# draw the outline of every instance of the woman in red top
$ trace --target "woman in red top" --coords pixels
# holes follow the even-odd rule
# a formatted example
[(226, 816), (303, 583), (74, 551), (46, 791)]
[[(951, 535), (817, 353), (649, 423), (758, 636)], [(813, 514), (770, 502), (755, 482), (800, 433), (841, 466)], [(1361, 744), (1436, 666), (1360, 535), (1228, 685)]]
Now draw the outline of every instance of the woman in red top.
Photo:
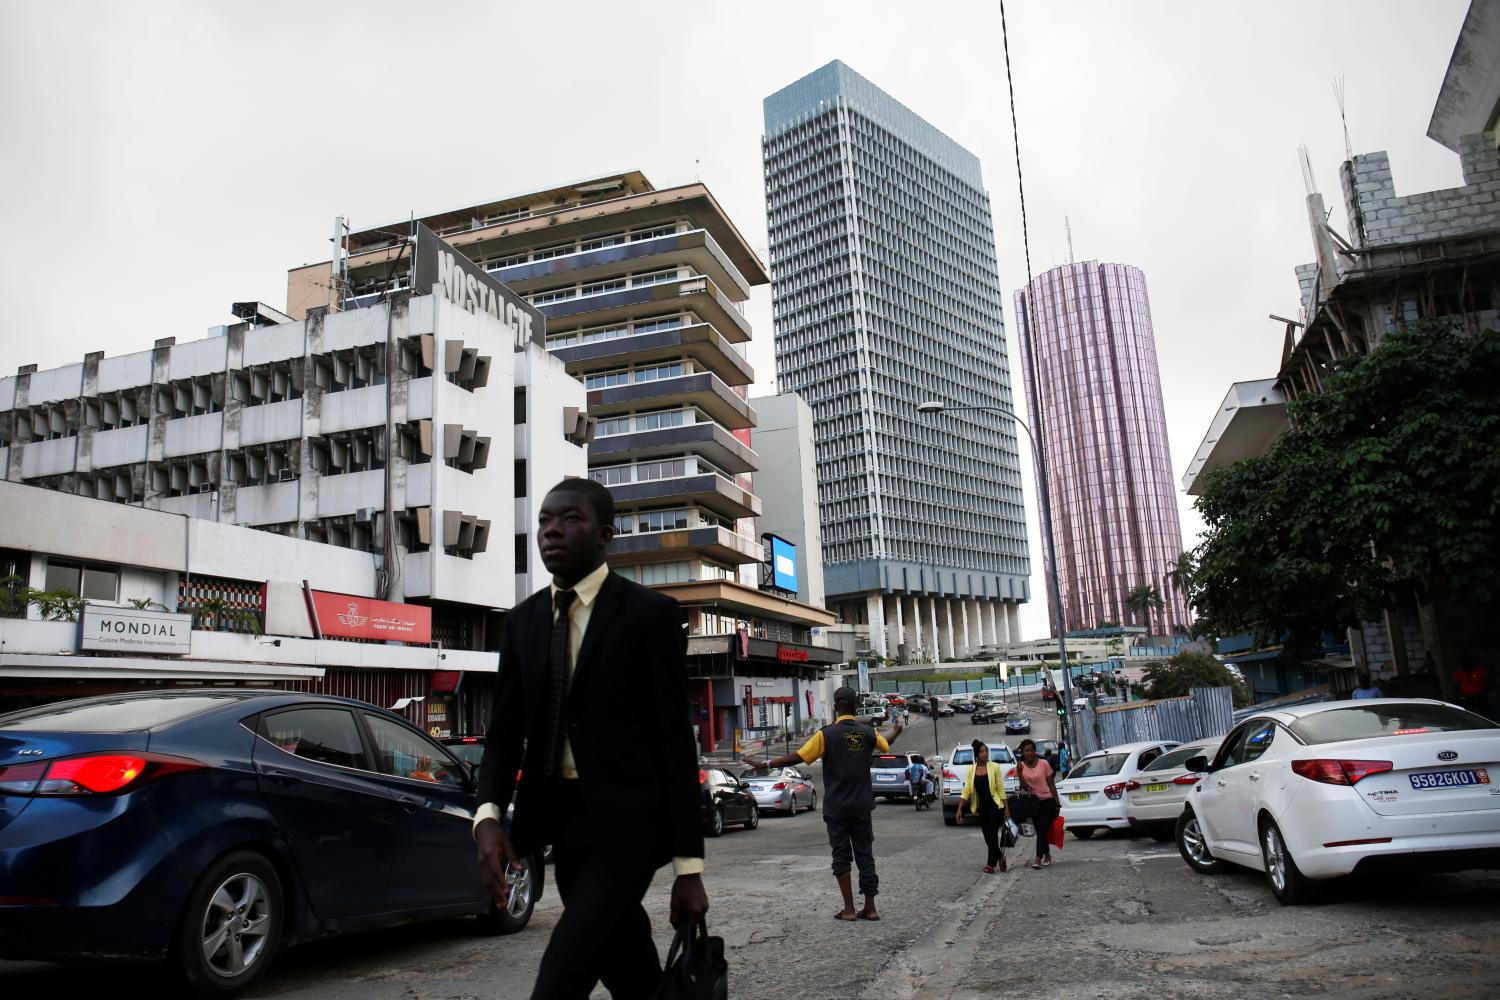
[(1049, 832), (1061, 808), (1051, 765), (1037, 755), (1035, 742), (1029, 738), (1022, 741), (1017, 748), (1021, 758), (1016, 770), (1021, 794), (1026, 798), (1035, 832), (1036, 856), (1031, 866), (1033, 869), (1051, 866)]

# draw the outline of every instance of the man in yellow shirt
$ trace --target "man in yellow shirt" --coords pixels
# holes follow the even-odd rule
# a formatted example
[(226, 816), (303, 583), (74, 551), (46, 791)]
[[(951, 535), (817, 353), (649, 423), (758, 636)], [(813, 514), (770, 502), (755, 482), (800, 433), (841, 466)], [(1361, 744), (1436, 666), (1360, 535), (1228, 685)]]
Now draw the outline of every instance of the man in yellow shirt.
[[(859, 706), (859, 695), (851, 688), (841, 687), (834, 693), (835, 722), (814, 734), (796, 753), (768, 761), (745, 760), (753, 768), (783, 767), (822, 760), (824, 781), (824, 818), (832, 851), (832, 870), (842, 894), (843, 909), (834, 915), (838, 920), (880, 920), (874, 899), (878, 892), (878, 878), (874, 863), (872, 814), (875, 804), (870, 775), (870, 763), (875, 753), (889, 751), (888, 739), (871, 726), (854, 719)], [(860, 893), (864, 896), (864, 907), (856, 912), (851, 881), (851, 862), (858, 864)], [(889, 740), (894, 741), (904, 727), (897, 721)]]

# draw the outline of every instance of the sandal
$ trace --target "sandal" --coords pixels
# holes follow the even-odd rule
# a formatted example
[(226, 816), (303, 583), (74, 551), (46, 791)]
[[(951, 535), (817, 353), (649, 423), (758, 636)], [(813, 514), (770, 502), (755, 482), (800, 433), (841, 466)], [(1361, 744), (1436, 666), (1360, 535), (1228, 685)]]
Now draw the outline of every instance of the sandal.
[(1050, 867), (1052, 864), (1052, 860), (1049, 855), (1043, 858), (1041, 862), (1041, 867)]
[(1034, 870), (1039, 870), (1042, 866), (1042, 862), (1038, 860), (1035, 860), (1030, 864), (1030, 868)]

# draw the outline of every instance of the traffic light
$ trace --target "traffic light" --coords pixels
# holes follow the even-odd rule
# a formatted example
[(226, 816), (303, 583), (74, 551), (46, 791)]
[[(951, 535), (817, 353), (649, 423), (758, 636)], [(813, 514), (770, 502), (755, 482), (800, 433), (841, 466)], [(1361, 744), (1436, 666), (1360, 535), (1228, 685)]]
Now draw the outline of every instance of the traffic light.
[(1056, 713), (1059, 718), (1065, 718), (1066, 714), (1066, 708), (1059, 703), (1056, 709)]

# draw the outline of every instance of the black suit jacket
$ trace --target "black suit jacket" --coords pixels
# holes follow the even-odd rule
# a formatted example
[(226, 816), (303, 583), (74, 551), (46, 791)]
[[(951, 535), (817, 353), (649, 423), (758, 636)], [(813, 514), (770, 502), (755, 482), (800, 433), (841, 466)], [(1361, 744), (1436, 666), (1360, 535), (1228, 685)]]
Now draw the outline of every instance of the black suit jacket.
[(703, 857), (703, 840), (697, 758), (689, 716), (685, 668), (686, 637), (677, 600), (610, 573), (600, 588), (573, 671), (563, 719), (579, 774), (576, 802), (551, 802), (541, 756), (549, 692), (548, 653), (552, 623), (551, 590), (543, 589), (522, 602), (508, 616), (501, 648), (497, 695), (480, 770), (478, 801), (507, 805), (516, 794), (511, 840), (523, 855), (542, 846), (555, 831), (556, 817), (578, 807), (597, 817), (598, 828), (612, 843), (657, 867), (676, 856)]

